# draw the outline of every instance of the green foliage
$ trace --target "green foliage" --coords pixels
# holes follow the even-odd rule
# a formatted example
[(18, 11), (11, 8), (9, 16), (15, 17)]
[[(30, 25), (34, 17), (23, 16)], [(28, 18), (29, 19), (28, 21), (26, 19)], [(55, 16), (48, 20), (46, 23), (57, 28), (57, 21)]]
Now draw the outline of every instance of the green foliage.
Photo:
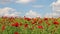
[[(55, 24), (53, 24), (53, 21), (56, 21), (51, 18), (50, 19), (48, 18), (49, 20), (45, 20), (40, 18), (39, 19), (36, 18), (37, 19), (37, 22), (35, 24), (32, 24), (32, 21), (34, 21), (32, 18), (30, 21), (26, 20), (22, 18), (21, 20), (20, 18), (15, 18), (11, 20), (15, 20), (10, 22), (9, 22), (9, 19), (5, 19), (5, 21), (2, 21), (3, 18), (0, 18), (0, 22), (2, 21), (2, 23), (0, 23), (0, 34), (14, 34), (14, 32), (18, 32), (19, 34), (60, 34), (60, 18), (59, 19), (57, 18), (58, 23), (59, 22), (59, 25), (55, 25)], [(12, 23), (17, 22), (20, 24), (20, 23), (22, 23), (22, 26), (16, 27), (15, 26), (11, 26)], [(2, 31), (2, 25), (5, 25), (6, 27), (4, 31)], [(43, 29), (40, 29), (36, 27), (39, 25), (43, 26)], [(42, 23), (40, 24), (38, 23), (39, 20), (42, 20)], [(24, 27), (25, 24), (28, 24), (28, 27), (26, 28)], [(50, 25), (49, 27), (48, 24), (45, 23), (48, 22)], [(33, 25), (34, 27), (33, 29), (31, 29)], [(4, 23), (4, 24), (1, 24)], [(50, 20), (51, 19), (51, 20)], [(48, 26), (48, 27), (47, 26)], [(57, 26), (57, 27), (56, 27)], [(55, 30), (55, 31), (54, 31)]]

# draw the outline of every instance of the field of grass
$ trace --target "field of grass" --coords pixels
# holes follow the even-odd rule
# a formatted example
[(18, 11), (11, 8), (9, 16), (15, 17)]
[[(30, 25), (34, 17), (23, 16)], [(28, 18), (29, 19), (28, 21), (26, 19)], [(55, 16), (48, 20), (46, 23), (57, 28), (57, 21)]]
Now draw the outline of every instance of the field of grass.
[(11, 18), (5, 17), (0, 17), (0, 34), (60, 34), (60, 18), (38, 18), (40, 17), (33, 18), (29, 18), (25, 17), (21, 18), (20, 16), (20, 18), (14, 17), (16, 18), (10, 17)]

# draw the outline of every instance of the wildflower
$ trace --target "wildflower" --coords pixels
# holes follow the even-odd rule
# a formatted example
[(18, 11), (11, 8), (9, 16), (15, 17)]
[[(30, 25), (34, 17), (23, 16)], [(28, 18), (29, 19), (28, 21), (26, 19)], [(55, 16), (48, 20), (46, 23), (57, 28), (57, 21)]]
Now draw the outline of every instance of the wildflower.
[(30, 23), (35, 24), (35, 22), (33, 21)]
[(2, 29), (2, 31), (5, 30), (5, 26), (3, 24)]
[(37, 28), (42, 29), (43, 29), (43, 26), (37, 26)]
[(11, 25), (17, 27), (19, 26), (19, 23), (17, 22)]
[(28, 27), (28, 24), (25, 24), (24, 26), (25, 28)]
[(44, 20), (48, 20), (48, 18), (44, 18)]
[(16, 22), (15, 25), (17, 28), (19, 26), (18, 22)]
[(20, 21), (20, 26), (22, 26), (23, 25)]
[(47, 25), (50, 26), (50, 23), (46, 22)]
[(24, 16), (24, 19), (28, 21), (32, 20), (30, 19), (32, 18), (28, 18)]
[(18, 34), (18, 32), (14, 32), (14, 34)]
[(59, 25), (59, 22), (55, 21), (54, 20), (53, 24), (58, 25)]

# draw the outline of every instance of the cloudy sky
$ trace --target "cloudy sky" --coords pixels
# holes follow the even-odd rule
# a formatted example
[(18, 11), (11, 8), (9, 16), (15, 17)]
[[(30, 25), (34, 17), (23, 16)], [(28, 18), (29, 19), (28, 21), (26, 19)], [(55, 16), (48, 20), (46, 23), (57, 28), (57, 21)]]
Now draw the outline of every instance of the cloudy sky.
[(32, 17), (60, 17), (59, 14), (60, 16), (60, 0), (0, 0), (0, 17), (3, 16), (9, 16), (7, 17), (14, 16), (20, 16), (23, 17), (21, 16)]

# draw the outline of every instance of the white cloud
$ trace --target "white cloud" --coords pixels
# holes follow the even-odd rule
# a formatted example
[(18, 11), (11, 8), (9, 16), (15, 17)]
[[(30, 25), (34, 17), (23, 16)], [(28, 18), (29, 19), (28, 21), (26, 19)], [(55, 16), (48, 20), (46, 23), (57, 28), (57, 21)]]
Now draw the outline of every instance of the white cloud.
[(14, 2), (13, 0), (0, 0), (0, 4), (4, 4)]
[(56, 0), (58, 1), (54, 2), (51, 4), (52, 8), (52, 12), (50, 13), (48, 13), (44, 16), (47, 17), (60, 17), (60, 0)]
[(46, 13), (44, 17), (50, 18), (54, 17), (55, 18), (59, 17), (59, 14), (55, 13)]
[(0, 0), (0, 4), (4, 4), (13, 3), (21, 3), (25, 4), (36, 1), (34, 0)]
[(23, 4), (29, 3), (35, 1), (33, 0), (16, 0), (16, 3), (25, 3)]
[(19, 16), (20, 14), (20, 12), (18, 12), (14, 9), (9, 7), (4, 7), (6, 8), (0, 8), (0, 17), (3, 16), (9, 16), (7, 17), (15, 16)]
[(33, 5), (32, 7), (37, 8), (41, 8), (45, 6), (41, 5)]
[(56, 0), (58, 1), (52, 3), (52, 7), (54, 12), (60, 13), (60, 0)]
[(35, 12), (31, 10), (25, 14), (25, 16), (30, 18), (37, 17), (41, 17), (41, 15), (36, 12)]

